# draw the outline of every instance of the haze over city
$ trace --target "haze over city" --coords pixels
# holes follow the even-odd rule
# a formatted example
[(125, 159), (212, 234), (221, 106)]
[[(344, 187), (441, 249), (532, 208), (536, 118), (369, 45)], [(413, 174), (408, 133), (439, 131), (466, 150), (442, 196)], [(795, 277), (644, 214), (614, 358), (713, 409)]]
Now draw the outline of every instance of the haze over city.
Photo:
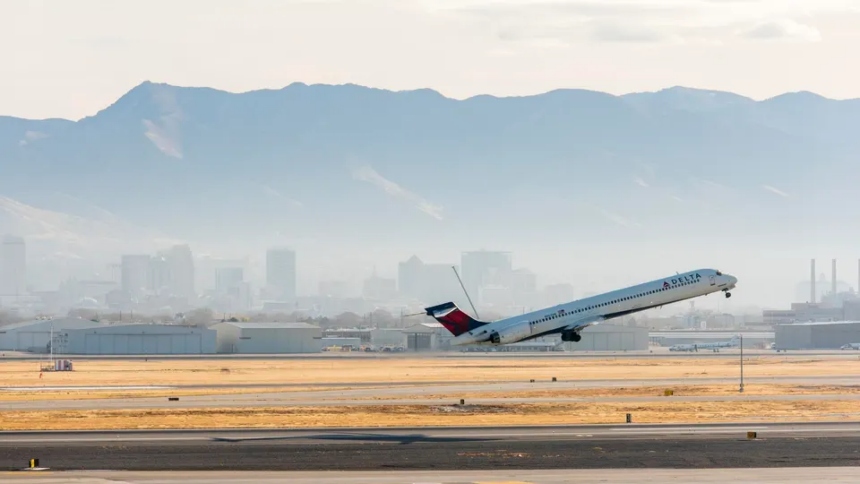
[[(534, 294), (567, 283), (576, 298), (704, 266), (732, 272), (741, 280), (732, 300), (705, 298), (695, 304), (725, 312), (749, 313), (798, 303), (798, 285), (809, 279), (809, 258), (838, 259), (840, 288), (857, 292), (858, 229), (847, 212), (857, 203), (858, 73), (847, 56), (860, 47), (860, 6), (848, 1), (709, 1), (585, 2), (382, 1), (118, 2), (12, 2), (0, 8), (0, 50), (7, 73), (0, 81), (0, 127), (0, 232), (26, 241), (26, 277), (15, 295), (55, 293), (71, 281), (113, 282), (122, 293), (121, 257), (188, 245), (195, 269), (194, 307), (219, 288), (215, 267), (242, 268), (243, 302), (229, 311), (259, 310), (267, 299), (266, 250), (283, 246), (295, 252), (295, 308), (313, 310), (322, 287), (336, 283), (343, 298), (358, 298), (372, 274), (396, 284), (382, 300), (393, 310), (410, 305), (400, 290), (398, 264), (416, 256), (426, 263), (462, 266), (462, 253), (484, 249), (511, 253), (511, 268), (532, 271)], [(63, 312), (85, 298), (104, 311), (117, 310), (99, 294), (75, 291), (52, 309)], [(441, 289), (433, 297), (463, 297), (452, 271)], [(547, 301), (536, 295), (515, 305), (533, 307)], [(31, 314), (47, 303), (29, 300)]]

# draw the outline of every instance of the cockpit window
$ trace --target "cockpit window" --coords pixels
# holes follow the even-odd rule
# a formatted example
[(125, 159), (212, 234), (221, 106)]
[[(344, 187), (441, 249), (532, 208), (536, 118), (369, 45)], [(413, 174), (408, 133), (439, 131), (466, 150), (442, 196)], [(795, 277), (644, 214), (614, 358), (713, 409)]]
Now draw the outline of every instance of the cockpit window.
[(716, 275), (719, 276), (723, 275), (722, 274), (721, 271), (716, 271)]

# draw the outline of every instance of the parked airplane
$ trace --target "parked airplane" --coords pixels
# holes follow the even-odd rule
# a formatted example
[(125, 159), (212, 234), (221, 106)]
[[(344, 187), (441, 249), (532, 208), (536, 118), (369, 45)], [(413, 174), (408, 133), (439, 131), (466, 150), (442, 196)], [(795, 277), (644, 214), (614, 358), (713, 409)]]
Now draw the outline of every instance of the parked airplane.
[(713, 269), (701, 269), (578, 300), (493, 322), (485, 322), (474, 319), (451, 302), (425, 308), (426, 314), (436, 319), (454, 336), (452, 345), (471, 345), (478, 344), (503, 345), (531, 339), (552, 334), (560, 334), (563, 341), (581, 341), (581, 330), (603, 321), (721, 291), (729, 298), (738, 278)]
[(718, 353), (720, 348), (729, 348), (738, 347), (740, 340), (739, 336), (735, 335), (729, 341), (706, 343), (676, 344), (669, 348), (669, 351), (681, 351), (698, 352), (699, 349), (710, 349)]
[(673, 351), (673, 352), (677, 351), (692, 352), (697, 351), (697, 344), (678, 344), (670, 346), (669, 351)]
[(728, 341), (717, 342), (707, 343), (697, 343), (696, 345), (697, 349), (710, 349), (718, 353), (720, 348), (733, 348), (738, 346), (740, 340), (739, 336), (735, 335)]

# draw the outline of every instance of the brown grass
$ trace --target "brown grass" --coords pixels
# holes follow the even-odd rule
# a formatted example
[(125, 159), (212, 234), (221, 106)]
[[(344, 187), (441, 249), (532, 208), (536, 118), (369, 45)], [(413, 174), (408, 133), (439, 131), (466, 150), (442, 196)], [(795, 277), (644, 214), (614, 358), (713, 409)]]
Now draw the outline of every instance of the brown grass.
[[(664, 358), (615, 358), (597, 359), (477, 358), (473, 359), (409, 358), (317, 360), (292, 360), (112, 361), (75, 360), (75, 372), (44, 372), (39, 379), (39, 362), (0, 362), (0, 380), (3, 386), (180, 385), (208, 384), (229, 386), (239, 384), (264, 384), (268, 385), (338, 383), (412, 381), (417, 383), (432, 381), (521, 381), (531, 379), (612, 379), (624, 380), (639, 379), (703, 377), (736, 377), (738, 372), (736, 359), (722, 358), (693, 359), (668, 357)], [(745, 376), (752, 377), (793, 376), (860, 376), (860, 364), (855, 360), (819, 359), (766, 356), (745, 359)]]
[[(233, 387), (193, 389), (134, 390), (100, 391), (77, 390), (71, 391), (64, 390), (56, 391), (0, 391), (0, 402), (25, 401), (63, 400), (89, 400), (112, 399), (148, 398), (224, 395), (239, 395), (275, 393), (285, 393), (319, 391), (330, 391), (335, 392), (355, 389), (355, 387), (342, 386), (311, 387), (284, 387), (272, 386), (263, 388), (257, 387), (249, 388)], [(380, 388), (364, 386), (360, 389)]]
[(91, 430), (195, 428), (252, 428), (271, 427), (290, 428), (428, 426), (492, 425), (496, 426), (527, 425), (596, 424), (624, 423), (626, 413), (631, 413), (635, 423), (709, 423), (739, 421), (758, 422), (796, 420), (860, 420), (856, 401), (774, 401), (696, 402), (668, 402), (662, 403), (626, 404), (616, 403), (500, 405), (484, 406), (410, 406), (234, 408), (64, 411), (32, 412), (3, 412), (0, 416), (0, 428), (7, 430)]
[[(710, 396), (739, 395), (737, 383), (729, 385), (697, 385), (656, 387), (658, 386), (641, 386), (602, 388), (577, 388), (543, 389), (511, 392), (504, 390), (469, 392), (466, 398), (540, 398), (645, 397), (664, 396), (664, 390), (673, 390), (673, 396)], [(860, 394), (860, 386), (812, 385), (753, 384), (744, 386), (744, 395), (768, 395), (772, 396), (795, 395), (847, 395)], [(367, 400), (406, 399), (440, 399), (463, 398), (463, 392), (458, 393), (424, 394), (371, 397)], [(338, 399), (360, 400), (360, 398), (343, 397)]]

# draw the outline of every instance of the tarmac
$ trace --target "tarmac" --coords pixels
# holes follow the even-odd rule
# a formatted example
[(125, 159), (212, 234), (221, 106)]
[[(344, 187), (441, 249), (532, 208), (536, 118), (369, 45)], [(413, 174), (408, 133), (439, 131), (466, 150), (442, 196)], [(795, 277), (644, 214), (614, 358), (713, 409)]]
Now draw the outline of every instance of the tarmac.
[[(829, 422), (825, 423), (758, 424), (561, 426), (295, 430), (268, 429), (262, 430), (33, 432), (0, 432), (0, 471), (20, 472), (33, 457), (52, 472), (104, 470), (121, 471), (211, 471), (215, 470), (268, 471), (395, 471), (391, 477), (406, 471), (521, 471), (539, 469), (576, 469), (567, 473), (576, 476), (584, 469), (696, 469), (860, 466), (860, 423)], [(487, 480), (499, 478), (484, 472)], [(860, 468), (851, 473), (855, 481)], [(755, 438), (749, 438), (747, 432), (756, 432)], [(421, 482), (443, 482), (435, 478)], [(419, 482), (406, 479), (391, 482)]]

